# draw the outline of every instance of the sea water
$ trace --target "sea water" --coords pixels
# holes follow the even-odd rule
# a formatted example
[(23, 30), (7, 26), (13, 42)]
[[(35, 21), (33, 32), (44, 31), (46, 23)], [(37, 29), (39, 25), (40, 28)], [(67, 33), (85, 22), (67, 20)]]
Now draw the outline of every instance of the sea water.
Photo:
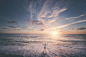
[[(46, 34), (0, 34), (0, 53), (10, 54), (21, 55), (25, 57), (86, 57), (86, 34), (70, 34), (54, 35), (53, 36)], [(47, 44), (46, 49), (44, 49), (44, 45), (42, 45), (46, 43)]]

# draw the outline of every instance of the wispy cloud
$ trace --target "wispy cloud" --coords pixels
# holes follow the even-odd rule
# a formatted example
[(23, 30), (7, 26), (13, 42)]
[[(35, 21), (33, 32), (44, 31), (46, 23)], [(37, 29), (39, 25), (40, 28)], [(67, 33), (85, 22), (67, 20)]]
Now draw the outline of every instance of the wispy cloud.
[(26, 27), (20, 27), (22, 28), (18, 28), (21, 29), (26, 29)]
[[(35, 15), (36, 18), (35, 19), (41, 22), (40, 23), (42, 25), (42, 24), (46, 26), (50, 25), (56, 21), (56, 19), (58, 19), (60, 13), (61, 13), (65, 11), (68, 9), (66, 7), (65, 4), (64, 5), (63, 4), (61, 4), (63, 1), (57, 1), (57, 0), (54, 1), (53, 0), (36, 1), (35, 3), (34, 1), (31, 1), (29, 5), (29, 9), (28, 9), (28, 12), (30, 12), (30, 20), (33, 22), (33, 19)], [(30, 22), (30, 21), (27, 22), (31, 23), (31, 27), (33, 23)], [(60, 6), (59, 4), (61, 4)], [(39, 7), (39, 8), (36, 8)], [(42, 3), (42, 2), (44, 2)], [(37, 23), (39, 23), (37, 22)], [(56, 2), (55, 2), (56, 1)], [(62, 5), (63, 5), (63, 6)]]
[(9, 27), (13, 28), (17, 28), (14, 26), (9, 26)]
[(6, 22), (11, 23), (16, 23), (16, 24), (18, 23), (14, 20), (9, 20)]
[(48, 26), (49, 25), (52, 23), (56, 21), (57, 20), (52, 19), (54, 20), (48, 20), (47, 24), (48, 22)]
[(15, 29), (13, 30), (18, 30), (25, 29), (25, 27), (19, 27), (21, 26), (17, 27), (13, 26), (7, 26), (9, 27)]
[(35, 20), (28, 20), (27, 22), (32, 24), (33, 25), (44, 25), (41, 21)]
[(21, 30), (21, 28), (16, 28), (13, 30)]
[(42, 31), (44, 31), (44, 29), (39, 30)]
[(84, 22), (86, 22), (86, 20), (81, 20), (79, 21), (73, 22), (68, 24), (57, 27), (58, 28), (66, 27), (67, 26), (79, 23)]
[(1, 28), (4, 29), (9, 29), (7, 28)]
[(32, 22), (33, 25), (42, 25), (44, 24), (40, 21), (34, 20)]
[[(55, 3), (53, 6), (53, 1), (51, 0), (52, 1), (47, 0), (42, 7), (42, 8), (37, 16), (37, 19), (40, 21), (44, 22), (45, 25), (49, 25), (54, 22), (57, 20), (55, 19), (58, 19), (59, 14), (64, 11), (68, 9), (66, 7), (65, 9), (65, 5), (63, 8), (60, 8), (60, 6), (55, 6), (58, 5), (61, 1), (59, 3)], [(45, 20), (44, 21), (44, 19), (45, 19)], [(47, 20), (46, 21), (46, 19), (47, 19)]]
[(86, 15), (86, 14), (82, 14), (82, 15), (75, 17), (64, 18), (66, 19), (64, 20), (75, 19), (76, 19)]
[(79, 30), (85, 30), (86, 28), (82, 27), (80, 28), (76, 28)]

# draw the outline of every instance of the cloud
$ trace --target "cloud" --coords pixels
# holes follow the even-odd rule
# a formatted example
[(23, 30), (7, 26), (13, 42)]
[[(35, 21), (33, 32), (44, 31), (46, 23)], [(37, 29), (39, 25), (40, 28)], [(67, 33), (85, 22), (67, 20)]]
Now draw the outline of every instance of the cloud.
[(32, 2), (30, 2), (29, 9), (28, 9), (30, 13), (31, 17), (30, 15), (31, 20), (33, 16), (33, 11), (34, 11), (32, 6), (33, 6)]
[(76, 19), (86, 15), (86, 14), (82, 14), (82, 15), (75, 17), (64, 18), (66, 19), (64, 20), (75, 19)]
[(20, 27), (22, 26), (18, 26), (16, 27)]
[[(59, 3), (56, 3), (54, 4), (53, 0), (50, 0), (50, 1), (48, 0), (45, 1), (45, 3), (43, 5), (38, 15), (37, 15), (38, 19), (40, 19), (44, 17), (47, 18), (57, 17), (60, 13), (68, 9), (64, 7), (64, 8), (60, 9), (60, 5), (58, 6), (58, 4), (60, 4), (61, 1)], [(58, 2), (58, 1), (57, 1)], [(54, 5), (53, 4), (54, 4)], [(57, 5), (56, 5), (57, 4)]]
[(14, 20), (9, 20), (6, 22), (11, 23), (18, 23)]
[(71, 30), (74, 30), (76, 28), (71, 28)]
[(21, 28), (16, 28), (13, 30), (21, 30)]
[(1, 28), (4, 29), (9, 29), (7, 28)]
[(28, 20), (27, 22), (32, 24), (33, 25), (44, 25), (41, 21), (35, 20)]
[(13, 26), (9, 26), (7, 27), (14, 28), (14, 30), (18, 30), (25, 29), (25, 27), (21, 27), (19, 26), (17, 27)]
[(57, 27), (58, 28), (66, 27), (67, 26), (79, 23), (84, 22), (86, 22), (86, 20), (81, 20), (79, 21), (73, 22), (68, 24)]
[(51, 9), (54, 11), (51, 13), (52, 14), (47, 17), (46, 15), (47, 18), (51, 18), (56, 17), (62, 12), (68, 9), (66, 8), (60, 9), (56, 8), (58, 9)]
[(29, 19), (26, 21), (29, 23), (32, 21)]
[(13, 28), (17, 28), (14, 26), (9, 26), (9, 27)]
[[(41, 25), (45, 25), (45, 26), (51, 25), (53, 23), (56, 21), (56, 19), (58, 19), (59, 15), (61, 13), (65, 11), (68, 9), (66, 7), (65, 5), (66, 3), (65, 4), (61, 4), (62, 3), (64, 2), (61, 0), (61, 1), (57, 1), (57, 0), (54, 1), (52, 0), (43, 0), (42, 2), (41, 0), (37, 0), (35, 3), (34, 1), (30, 1), (30, 3), (28, 7), (28, 11), (30, 14), (29, 16), (30, 16), (30, 20), (33, 20), (34, 17), (34, 15), (36, 18), (34, 18), (41, 22), (40, 23), (37, 22), (37, 23), (35, 23), (36, 24), (38, 25), (41, 24)], [(30, 23), (30, 21), (27, 22)], [(56, 1), (56, 2), (55, 1)], [(61, 5), (60, 5), (61, 4)], [(32, 22), (33, 22), (33, 21)], [(33, 24), (34, 24), (34, 23)]]
[[(60, 14), (68, 9), (67, 8), (66, 5), (67, 3), (63, 3), (64, 1), (63, 0), (60, 1), (60, 0), (57, 1), (57, 0), (55, 0), (53, 1), (53, 0), (36, 0), (35, 2), (33, 0), (26, 3), (28, 3), (28, 8), (27, 8), (27, 16), (30, 19), (27, 22), (30, 24), (28, 26), (29, 29), (33, 29), (33, 27), (35, 27), (35, 25), (43, 25), (43, 27), (41, 28), (47, 27), (50, 28), (49, 26), (53, 25), (53, 24), (56, 24), (57, 19), (59, 19), (59, 14)], [(38, 28), (38, 26), (36, 26), (36, 28)], [(28, 14), (28, 13), (30, 13)], [(54, 23), (55, 22), (55, 23)]]
[(56, 21), (54, 20), (48, 20), (48, 22), (46, 23), (50, 24)]
[(34, 25), (43, 25), (43, 23), (42, 22), (37, 20), (33, 20), (32, 23)]
[(44, 31), (44, 29), (39, 30), (42, 31)]
[(21, 29), (26, 29), (26, 27), (21, 27)]
[(82, 27), (83, 28), (76, 28), (79, 30), (85, 30), (86, 28)]
[[(47, 4), (47, 2), (45, 2), (42, 8), (38, 15), (37, 15), (37, 17), (39, 21), (41, 21), (44, 22), (44, 24), (47, 24), (48, 25), (48, 24), (50, 25), (51, 23), (55, 22), (57, 18), (58, 19), (59, 14), (64, 11), (67, 10), (67, 8), (58, 9), (58, 7), (56, 8), (55, 7), (52, 7), (52, 9), (49, 9), (49, 5), (46, 5)], [(52, 20), (54, 21), (52, 22)], [(46, 19), (48, 19), (46, 20)], [(44, 20), (45, 19), (45, 20)], [(48, 21), (47, 21), (48, 20)]]

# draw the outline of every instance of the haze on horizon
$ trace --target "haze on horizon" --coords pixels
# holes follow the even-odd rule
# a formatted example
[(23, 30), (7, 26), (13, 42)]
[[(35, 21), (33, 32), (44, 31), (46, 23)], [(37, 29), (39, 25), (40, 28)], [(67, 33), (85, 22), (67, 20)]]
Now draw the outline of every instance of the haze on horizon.
[(52, 31), (57, 32), (59, 34), (86, 34), (86, 0), (0, 0), (0, 33), (52, 33)]

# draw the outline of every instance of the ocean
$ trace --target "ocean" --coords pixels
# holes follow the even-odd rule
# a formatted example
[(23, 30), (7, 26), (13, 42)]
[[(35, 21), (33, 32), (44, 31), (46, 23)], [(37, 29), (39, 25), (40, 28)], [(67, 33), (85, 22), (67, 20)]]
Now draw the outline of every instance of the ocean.
[[(56, 35), (52, 35), (52, 36), (48, 34), (4, 34), (0, 33), (0, 53), (10, 54), (17, 55), (22, 55), (24, 57), (86, 57), (86, 34), (68, 34)], [(44, 45), (46, 42), (46, 49), (44, 49)]]

